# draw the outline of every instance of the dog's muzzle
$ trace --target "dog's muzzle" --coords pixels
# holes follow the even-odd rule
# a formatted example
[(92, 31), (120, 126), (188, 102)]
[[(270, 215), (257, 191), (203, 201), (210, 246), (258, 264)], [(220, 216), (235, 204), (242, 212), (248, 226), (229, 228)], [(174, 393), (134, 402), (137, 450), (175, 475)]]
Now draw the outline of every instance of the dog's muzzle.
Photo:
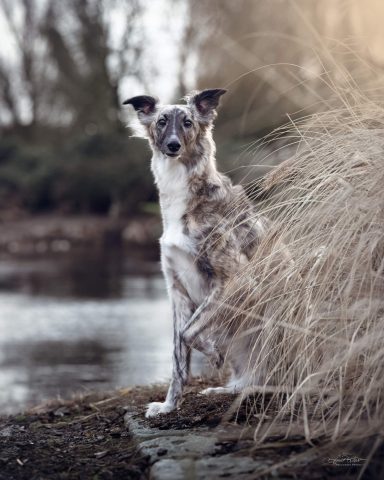
[(167, 144), (167, 151), (168, 149), (167, 155), (170, 156), (177, 156), (179, 151), (181, 147), (181, 145), (179, 142), (173, 141)]

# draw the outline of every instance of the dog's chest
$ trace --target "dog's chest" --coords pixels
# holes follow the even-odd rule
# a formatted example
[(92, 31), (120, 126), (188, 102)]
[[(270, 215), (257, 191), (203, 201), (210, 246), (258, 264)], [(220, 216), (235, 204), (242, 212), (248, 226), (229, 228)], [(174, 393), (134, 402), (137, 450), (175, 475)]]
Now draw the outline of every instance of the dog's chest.
[(173, 276), (180, 282), (193, 302), (198, 305), (202, 302), (207, 292), (207, 286), (205, 280), (199, 270), (197, 264), (197, 255), (196, 246), (193, 241), (185, 232), (182, 216), (184, 212), (181, 211), (181, 205), (174, 203), (170, 209), (166, 212), (163, 211), (163, 215), (168, 218), (168, 222), (164, 222), (164, 232), (160, 240), (163, 266), (165, 270), (171, 271)]
[(176, 278), (188, 293), (192, 301), (197, 305), (201, 303), (207, 292), (207, 288), (205, 280), (197, 268), (197, 261), (198, 249), (192, 237), (187, 234), (183, 220), (183, 216), (187, 212), (189, 191), (187, 175), (184, 166), (164, 158), (155, 158), (152, 166), (160, 193), (160, 202), (163, 221), (163, 234), (160, 241), (163, 270), (169, 280), (169, 273)]

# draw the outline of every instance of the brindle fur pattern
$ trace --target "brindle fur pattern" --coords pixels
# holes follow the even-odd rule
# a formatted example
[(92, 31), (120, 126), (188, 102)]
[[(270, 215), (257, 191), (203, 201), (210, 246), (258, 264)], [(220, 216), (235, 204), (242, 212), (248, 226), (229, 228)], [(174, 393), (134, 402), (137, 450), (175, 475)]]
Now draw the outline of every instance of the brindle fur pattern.
[[(135, 97), (124, 103), (133, 105), (143, 126), (153, 151), (152, 169), (158, 188), (163, 220), (164, 232), (160, 240), (162, 266), (172, 303), (174, 332), (173, 370), (171, 383), (164, 403), (154, 402), (148, 406), (147, 417), (172, 411), (181, 402), (183, 389), (188, 380), (191, 348), (201, 351), (219, 368), (223, 362), (224, 355), (228, 357), (232, 367), (233, 375), (229, 385), (215, 391), (237, 391), (249, 385), (250, 380), (244, 373), (244, 365), (249, 359), (249, 350), (239, 353), (239, 349), (232, 355), (227, 352), (229, 339), (221, 329), (215, 314), (226, 284), (254, 254), (264, 232), (263, 220), (259, 218), (241, 186), (233, 186), (229, 178), (217, 171), (215, 159), (215, 145), (212, 138), (213, 123), (220, 97), (226, 91), (216, 89), (190, 93), (186, 98), (187, 105), (159, 105), (155, 98), (147, 96)], [(215, 338), (214, 331), (220, 332)]]

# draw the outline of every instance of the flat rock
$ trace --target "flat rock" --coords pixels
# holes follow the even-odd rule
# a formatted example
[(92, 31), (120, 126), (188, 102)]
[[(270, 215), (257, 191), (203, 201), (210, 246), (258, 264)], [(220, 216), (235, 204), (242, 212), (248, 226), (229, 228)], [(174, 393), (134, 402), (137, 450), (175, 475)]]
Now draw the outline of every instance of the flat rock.
[(142, 417), (135, 411), (128, 408), (125, 417), (125, 423), (136, 440), (141, 451), (150, 457), (151, 468), (150, 475), (151, 480), (188, 480), (231, 478), (245, 480), (254, 478), (254, 474), (257, 470), (261, 471), (264, 467), (268, 466), (268, 462), (257, 461), (248, 456), (248, 449), (236, 449), (236, 454), (227, 453), (222, 447), (221, 437), (226, 434), (226, 427), (222, 425), (216, 428), (208, 429), (203, 427), (178, 430), (177, 429), (161, 430), (157, 428), (150, 428)]
[(164, 459), (155, 463), (152, 467), (150, 473), (150, 480), (183, 480), (191, 478), (195, 478), (194, 473), (195, 468), (193, 460), (187, 459), (178, 460), (170, 459)]
[(217, 442), (217, 438), (213, 435), (207, 435), (189, 434), (184, 431), (184, 435), (170, 436), (163, 436), (144, 441), (139, 444), (144, 454), (150, 455), (151, 459), (156, 459), (166, 455), (168, 459), (193, 458), (200, 458), (206, 455), (211, 455), (215, 453), (215, 446)]

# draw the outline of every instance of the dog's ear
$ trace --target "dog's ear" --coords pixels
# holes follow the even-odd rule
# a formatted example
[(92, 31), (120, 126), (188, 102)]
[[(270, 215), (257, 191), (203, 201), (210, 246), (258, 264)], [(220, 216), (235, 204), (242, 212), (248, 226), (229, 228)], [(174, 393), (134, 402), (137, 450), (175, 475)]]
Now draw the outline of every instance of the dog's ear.
[(145, 95), (133, 97), (123, 102), (123, 105), (131, 104), (138, 113), (142, 113), (146, 115), (150, 115), (155, 111), (158, 100), (150, 96)]
[(144, 138), (148, 138), (148, 129), (155, 117), (156, 107), (159, 100), (151, 96), (144, 95), (140, 96), (133, 97), (123, 102), (123, 105), (132, 105), (137, 113), (137, 118), (131, 118), (129, 121), (129, 126), (133, 132), (133, 136)]
[(216, 114), (215, 109), (219, 105), (220, 97), (227, 92), (225, 89), (208, 89), (200, 92), (192, 92), (187, 98), (188, 103), (196, 109), (198, 113), (201, 118), (209, 120), (213, 120)]

